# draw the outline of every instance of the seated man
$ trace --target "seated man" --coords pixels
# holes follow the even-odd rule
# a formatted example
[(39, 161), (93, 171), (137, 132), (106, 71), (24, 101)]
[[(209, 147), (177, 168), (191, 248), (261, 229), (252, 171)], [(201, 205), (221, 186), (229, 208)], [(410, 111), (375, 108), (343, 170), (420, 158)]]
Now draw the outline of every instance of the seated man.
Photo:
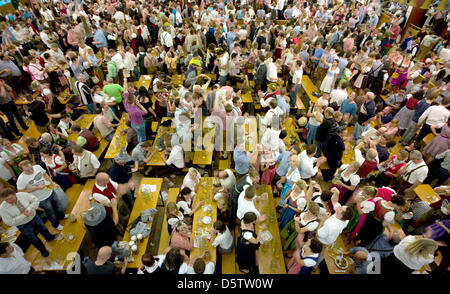
[[(154, 171), (157, 177), (161, 174), (180, 174), (185, 166), (184, 157), (184, 153), (183, 149), (181, 145), (175, 145), (173, 146), (171, 142), (167, 142), (166, 146), (166, 150), (162, 151), (161, 157), (167, 166), (160, 168)], [(164, 182), (168, 182), (170, 187), (174, 186), (174, 183), (170, 181), (167, 177), (164, 177)]]
[(390, 106), (386, 106), (381, 112), (377, 113), (377, 120), (380, 125), (383, 125), (388, 123), (392, 121), (393, 117), (392, 112), (391, 114), (392, 109)]
[(100, 166), (100, 163), (96, 156), (91, 152), (82, 148), (82, 147), (78, 145), (73, 145), (72, 149), (74, 160), (72, 164), (70, 164), (69, 168), (76, 171), (82, 183), (85, 183), (88, 179), (92, 179), (95, 175), (97, 171)]
[(99, 131), (102, 137), (106, 140), (110, 142), (113, 139), (115, 132), (116, 129), (119, 124), (115, 124), (111, 123), (107, 117), (100, 113), (95, 116), (94, 120), (94, 124), (95, 128)]
[(40, 216), (35, 213), (39, 205), (39, 199), (35, 196), (29, 193), (23, 192), (16, 193), (13, 188), (5, 188), (0, 193), (0, 216), (5, 224), (12, 227), (16, 226), (20, 231), (33, 246), (38, 249), (43, 257), (48, 257), (49, 253), (43, 243), (37, 236), (36, 232), (41, 233), (47, 242), (54, 240), (56, 235), (52, 235), (44, 224)]
[(128, 258), (125, 258), (122, 269), (118, 269), (110, 260), (112, 253), (112, 248), (108, 246), (103, 246), (105, 247), (100, 248), (98, 252), (96, 260), (89, 259), (86, 264), (87, 274), (125, 274), (126, 269), (128, 264)]
[(85, 128), (81, 129), (79, 125), (75, 124), (71, 127), (71, 131), (75, 134), (77, 134), (77, 137), (76, 144), (90, 151), (94, 151), (98, 149), (99, 145), (99, 142), (97, 138), (92, 132)]
[[(152, 147), (150, 141), (144, 141), (146, 142), (139, 143), (133, 150), (131, 156), (133, 161), (137, 162), (140, 167), (145, 166), (151, 159), (155, 153), (156, 151), (151, 149), (153, 148)], [(152, 168), (150, 165), (145, 171), (145, 175), (148, 175)]]

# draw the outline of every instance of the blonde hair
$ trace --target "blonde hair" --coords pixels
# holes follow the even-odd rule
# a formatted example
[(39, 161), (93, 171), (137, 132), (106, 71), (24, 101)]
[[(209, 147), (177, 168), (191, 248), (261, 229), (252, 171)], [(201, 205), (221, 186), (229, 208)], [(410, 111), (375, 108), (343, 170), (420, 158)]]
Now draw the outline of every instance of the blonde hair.
[(308, 211), (312, 213), (313, 215), (317, 217), (318, 216), (320, 212), (320, 208), (319, 204), (313, 201), (308, 204)]
[(301, 180), (299, 180), (294, 184), (297, 185), (300, 189), (305, 190), (307, 187), (307, 185), (305, 181), (300, 179)]
[(169, 216), (171, 211), (173, 210), (177, 210), (178, 212), (178, 208), (175, 202), (168, 202), (166, 206), (166, 215)]
[(410, 256), (421, 256), (425, 258), (429, 258), (433, 256), (435, 251), (438, 249), (438, 243), (435, 241), (431, 239), (427, 238), (421, 238), (415, 240), (408, 245), (407, 245), (405, 249), (405, 253)]

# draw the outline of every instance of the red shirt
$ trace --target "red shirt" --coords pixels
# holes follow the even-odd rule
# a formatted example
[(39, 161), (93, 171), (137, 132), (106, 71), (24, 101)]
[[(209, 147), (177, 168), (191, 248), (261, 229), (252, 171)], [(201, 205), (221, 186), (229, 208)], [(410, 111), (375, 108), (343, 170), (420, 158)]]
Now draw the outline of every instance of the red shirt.
[(371, 162), (366, 159), (358, 170), (357, 175), (362, 179), (366, 178), (377, 166), (377, 162), (376, 160)]
[[(396, 174), (400, 168), (406, 165), (406, 163), (404, 162), (401, 163), (396, 165), (394, 163), (394, 159), (398, 157), (395, 155), (393, 156), (392, 156), (387, 167), (386, 172), (389, 172), (393, 174)], [(392, 178), (392, 176), (386, 175), (387, 176)]]

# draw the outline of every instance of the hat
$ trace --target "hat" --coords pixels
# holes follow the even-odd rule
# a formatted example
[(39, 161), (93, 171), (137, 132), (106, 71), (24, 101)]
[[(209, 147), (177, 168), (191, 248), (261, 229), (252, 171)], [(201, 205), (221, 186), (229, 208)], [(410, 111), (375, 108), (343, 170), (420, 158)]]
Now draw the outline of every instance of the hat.
[(166, 127), (170, 127), (172, 124), (172, 120), (170, 119), (167, 120), (161, 123), (161, 126)]
[(201, 67), (201, 64), (199, 60), (198, 59), (195, 59), (191, 60), (190, 64), (195, 65)]
[(122, 146), (119, 152), (114, 158), (115, 161), (123, 162), (127, 162), (132, 160), (128, 153), (127, 152), (125, 147), (123, 146)]
[(269, 85), (269, 88), (272, 90), (276, 90), (277, 88), (277, 84), (275, 83), (273, 83)]
[(304, 126), (307, 124), (307, 119), (306, 117), (302, 117), (298, 119), (298, 122), (299, 126), (303, 127)]
[(101, 223), (106, 217), (106, 211), (103, 205), (96, 202), (92, 202), (90, 208), (83, 214), (82, 218), (85, 225), (90, 226), (95, 226)]

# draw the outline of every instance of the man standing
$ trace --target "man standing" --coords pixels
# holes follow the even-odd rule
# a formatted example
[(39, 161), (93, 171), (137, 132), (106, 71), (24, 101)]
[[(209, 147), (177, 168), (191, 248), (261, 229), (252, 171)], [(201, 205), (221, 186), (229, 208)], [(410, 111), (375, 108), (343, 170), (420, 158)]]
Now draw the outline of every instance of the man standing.
[(84, 149), (78, 145), (72, 146), (72, 151), (74, 156), (74, 160), (70, 167), (71, 170), (77, 170), (79, 176), (81, 181), (85, 183), (88, 179), (92, 179), (95, 175), (97, 171), (100, 166), (100, 163), (97, 158), (93, 153), (89, 151)]
[(361, 105), (360, 112), (358, 116), (357, 122), (355, 125), (354, 131), (352, 137), (355, 142), (361, 138), (363, 132), (367, 131), (369, 127), (371, 121), (376, 118), (375, 101), (374, 103), (375, 95), (371, 92), (367, 92), (364, 98), (364, 103), (365, 104)]
[(303, 73), (303, 69), (305, 65), (304, 61), (298, 60), (294, 63), (294, 67), (291, 72), (293, 72), (292, 83), (292, 91), (290, 97), (290, 106), (295, 109), (296, 105), (297, 94), (300, 89), (302, 80)]
[(56, 198), (56, 194), (53, 188), (48, 189), (51, 184), (56, 188), (60, 187), (55, 183), (53, 182), (51, 178), (40, 165), (34, 165), (28, 160), (24, 160), (18, 165), (23, 171), (17, 179), (17, 190), (20, 192), (32, 193), (40, 201), (39, 205), (43, 208), (47, 217), (50, 221), (53, 227), (62, 232), (63, 226), (58, 222), (68, 217), (62, 210)]
[(10, 130), (18, 136), (22, 136), (15, 122), (15, 118), (18, 121), (22, 129), (26, 130), (29, 128), (24, 121), (19, 113), (17, 108), (13, 100), (12, 93), (12, 88), (5, 83), (3, 79), (0, 79), (0, 110), (7, 116), (9, 125), (10, 126)]
[(321, 111), (317, 111), (315, 118), (320, 124), (317, 130), (316, 137), (315, 137), (317, 148), (317, 152), (315, 156), (318, 158), (322, 156), (321, 155), (322, 151), (326, 149), (328, 142), (333, 134), (337, 132), (338, 126), (333, 116), (334, 112), (333, 108), (327, 107), (324, 112), (323, 117), (320, 112)]
[(88, 114), (96, 114), (97, 111), (95, 102), (93, 100), (90, 89), (86, 84), (87, 81), (85, 76), (82, 74), (78, 76), (78, 80), (75, 82), (75, 86), (80, 96), (80, 99), (83, 105), (86, 105), (87, 110)]
[(54, 240), (56, 235), (52, 235), (44, 224), (40, 216), (35, 213), (39, 205), (39, 199), (35, 196), (29, 193), (23, 192), (16, 193), (12, 188), (6, 188), (0, 192), (0, 216), (5, 224), (12, 227), (16, 226), (20, 231), (30, 242), (34, 247), (38, 249), (43, 257), (48, 257), (49, 253), (45, 246), (35, 233), (36, 230), (41, 233), (47, 242)]

